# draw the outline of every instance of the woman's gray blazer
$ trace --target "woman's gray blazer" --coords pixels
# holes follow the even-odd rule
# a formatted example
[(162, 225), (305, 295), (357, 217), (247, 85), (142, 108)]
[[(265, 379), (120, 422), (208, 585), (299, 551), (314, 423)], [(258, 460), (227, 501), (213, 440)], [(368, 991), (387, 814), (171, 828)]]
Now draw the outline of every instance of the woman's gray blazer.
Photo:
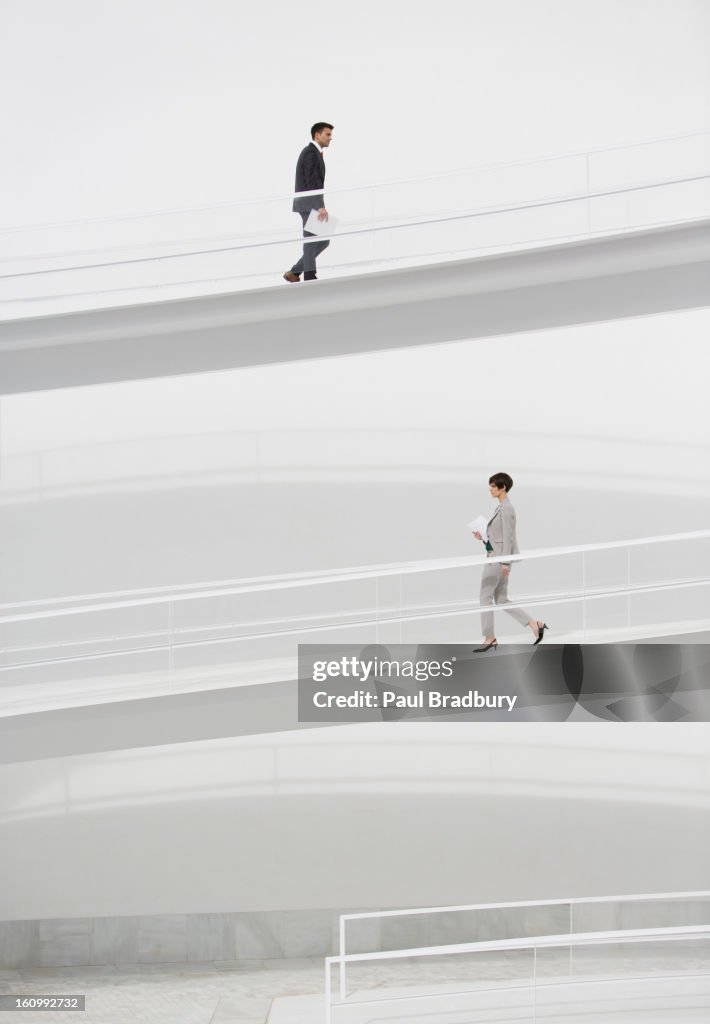
[(493, 555), (499, 555), (519, 554), (520, 550), (518, 544), (516, 530), (516, 512), (510, 501), (507, 497), (499, 506), (487, 526), (488, 539), (493, 548)]

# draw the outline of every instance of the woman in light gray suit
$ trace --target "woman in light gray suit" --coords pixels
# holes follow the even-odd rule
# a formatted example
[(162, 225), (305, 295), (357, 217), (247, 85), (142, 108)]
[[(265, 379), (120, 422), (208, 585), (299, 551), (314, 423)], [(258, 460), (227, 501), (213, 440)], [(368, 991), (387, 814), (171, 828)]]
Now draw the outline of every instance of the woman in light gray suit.
[[(486, 549), (489, 557), (519, 553), (516, 531), (516, 513), (508, 497), (514, 481), (507, 473), (496, 473), (488, 479), (491, 496), (498, 499), (499, 505), (488, 523)], [(481, 606), (504, 605), (510, 603), (507, 592), (511, 563), (497, 562), (483, 568), (480, 600)], [(545, 623), (531, 618), (527, 612), (518, 608), (503, 608), (507, 613), (523, 626), (530, 626), (536, 638), (533, 645), (539, 644), (543, 639), (545, 630), (549, 628)], [(496, 649), (498, 645), (494, 632), (494, 611), (486, 611), (481, 614), (484, 637), (483, 646), (475, 649), (476, 653)], [(474, 536), (481, 541), (482, 535), (475, 531)]]

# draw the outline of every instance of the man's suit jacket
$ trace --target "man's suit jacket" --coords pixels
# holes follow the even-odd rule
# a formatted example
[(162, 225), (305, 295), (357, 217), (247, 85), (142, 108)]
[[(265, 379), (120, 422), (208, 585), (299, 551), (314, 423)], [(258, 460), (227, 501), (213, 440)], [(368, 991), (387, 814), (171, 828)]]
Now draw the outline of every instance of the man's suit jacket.
[[(325, 177), (325, 162), (322, 154), (315, 144), (312, 142), (303, 149), (298, 158), (296, 168), (294, 192), (309, 191), (323, 188)], [(324, 207), (324, 196), (320, 194), (293, 199), (293, 212), (306, 213), (313, 209), (319, 209)]]
[(488, 524), (487, 532), (489, 541), (493, 548), (492, 554), (497, 555), (519, 554), (520, 550), (518, 544), (516, 532), (516, 514), (510, 500), (506, 498), (499, 506)]

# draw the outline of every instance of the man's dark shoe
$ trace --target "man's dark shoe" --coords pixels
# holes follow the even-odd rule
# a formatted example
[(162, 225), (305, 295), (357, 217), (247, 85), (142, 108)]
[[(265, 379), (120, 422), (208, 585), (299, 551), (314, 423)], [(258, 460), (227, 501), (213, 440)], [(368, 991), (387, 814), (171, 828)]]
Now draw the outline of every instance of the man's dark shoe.
[(304, 281), (309, 280), (317, 280), (317, 277), (315, 272), (305, 272), (304, 275)]
[(300, 276), (296, 274), (291, 271), (287, 271), (287, 272), (283, 274), (284, 279), (289, 282), (292, 283), (300, 282)]

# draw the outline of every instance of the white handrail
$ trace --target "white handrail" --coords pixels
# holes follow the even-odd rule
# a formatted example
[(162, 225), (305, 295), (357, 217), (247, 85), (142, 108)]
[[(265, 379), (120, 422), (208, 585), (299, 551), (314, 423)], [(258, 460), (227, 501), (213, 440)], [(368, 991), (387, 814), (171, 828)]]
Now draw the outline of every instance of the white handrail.
[[(535, 954), (532, 985), (533, 989), (537, 986), (536, 955), (538, 948), (559, 948), (582, 947), (620, 943), (651, 943), (661, 941), (676, 941), (710, 937), (710, 924), (704, 925), (602, 931), (484, 941), (382, 951), (374, 953), (359, 953), (325, 957), (325, 1024), (330, 1024), (333, 1007), (345, 1005), (347, 1001), (341, 991), (339, 1003), (332, 1003), (331, 968), (337, 964), (342, 971), (346, 963), (364, 962), (482, 952), (497, 952), (511, 950), (532, 950)], [(399, 997), (385, 996), (379, 998), (357, 999), (358, 1006), (390, 1001)], [(419, 1000), (437, 997), (438, 993), (418, 994), (398, 998)], [(446, 995), (475, 994), (475, 988), (464, 992), (452, 993), (447, 990)]]
[(659, 893), (603, 896), (585, 897), (574, 897), (559, 899), (517, 901), (417, 908), (396, 909), (385, 911), (374, 911), (340, 914), (338, 920), (348, 920), (417, 915), (415, 916), (468, 911), (509, 909), (548, 906), (562, 906), (582, 904), (619, 903), (698, 899), (710, 899), (710, 890), (663, 892)]
[[(648, 180), (605, 191), (592, 192), (588, 190), (571, 194), (551, 195), (529, 202), (506, 206), (499, 204), (477, 207), (445, 216), (441, 215), (399, 219), (359, 228), (340, 228), (336, 235), (322, 235), (304, 240), (306, 244), (315, 244), (321, 239), (341, 238), (351, 235), (369, 234), (406, 227), (423, 226), (541, 208), (630, 193), (668, 186), (708, 180), (708, 173), (686, 177)], [(300, 233), (289, 234), (262, 240), (249, 240), (223, 247), (199, 250), (193, 249), (176, 253), (167, 253), (130, 259), (21, 272), (0, 274), (0, 279), (153, 261), (163, 259), (237, 251), (304, 241)], [(25, 263), (37, 260), (65, 259), (71, 256), (82, 257), (119, 252), (129, 249), (142, 250), (159, 247), (182, 246), (235, 238), (235, 231), (224, 235), (133, 243), (88, 249), (78, 249), (1, 257), (0, 263)], [(322, 190), (296, 193), (300, 197), (321, 194)]]
[[(382, 180), (359, 185), (328, 188), (328, 195), (344, 192), (368, 191), (375, 188), (442, 180), (446, 178), (485, 173), (506, 168), (529, 166), (577, 158), (591, 157), (598, 154), (686, 140), (710, 135), (710, 131), (705, 128), (686, 133), (653, 138), (578, 151), (571, 151), (509, 161), (498, 162), (433, 174)], [(205, 205), (196, 207), (181, 207), (89, 218), (1, 227), (0, 234), (6, 234), (44, 230), (48, 228), (77, 226), (87, 224), (114, 223), (173, 215), (189, 214), (276, 202), (287, 202), (299, 197), (322, 194), (324, 188), (303, 192), (292, 192)]]
[(345, 947), (345, 926), (347, 921), (356, 920), (414, 916), (423, 916), (439, 914), (493, 910), (522, 909), (534, 907), (545, 907), (644, 902), (648, 903), (674, 900), (678, 902), (694, 899), (710, 899), (710, 890), (621, 895), (586, 897), (573, 897), (562, 899), (515, 901), (461, 905), (359, 912), (339, 915), (339, 955), (336, 959), (340, 964), (340, 976), (339, 980), (341, 999), (345, 998), (345, 963), (348, 962)]
[[(315, 625), (302, 625), (303, 621), (314, 621), (318, 616), (299, 617), (292, 619), (277, 620), (272, 624), (288, 623), (284, 628), (199, 639), (176, 639), (188, 633), (203, 632), (214, 626), (173, 630), (164, 642), (112, 650), (40, 659), (0, 666), (0, 673), (63, 663), (93, 662), (137, 654), (158, 653), (167, 650), (177, 651), (205, 647), (217, 647), (234, 643), (281, 638), (289, 636), (304, 637), (312, 633), (320, 634), (329, 630), (433, 621), (477, 614), (484, 609), (479, 603), (459, 602), (442, 609), (438, 608), (367, 617), (355, 618), (345, 621), (348, 613), (342, 613), (335, 621), (319, 622)], [(528, 596), (520, 602), (508, 602), (506, 609), (523, 608), (534, 601), (538, 608), (617, 597), (693, 589), (710, 585), (710, 576), (659, 583), (590, 590), (553, 597), (544, 595)], [(113, 637), (103, 637), (22, 647), (9, 647), (4, 650), (9, 654), (32, 650), (53, 649), (110, 641), (116, 639), (127, 641), (166, 635), (166, 631), (153, 633)]]
[[(502, 252), (509, 254), (532, 251), (538, 247), (577, 241), (581, 238), (617, 239), (651, 229), (674, 228), (699, 224), (698, 218), (693, 216), (678, 219), (655, 221), (640, 228), (636, 226), (611, 231), (607, 228), (591, 230), (587, 228), (583, 233), (567, 231), (561, 234), (547, 234), (533, 243), (485, 245), (430, 250), (426, 252), (419, 251), (371, 260), (357, 260), (329, 262), (329, 269), (338, 277), (342, 277), (341, 271), (366, 271), (384, 264), (391, 269), (404, 261), (405, 265), (413, 260), (441, 257), (447, 262), (457, 257), (471, 257), (482, 250), (491, 255)], [(273, 272), (235, 273), (185, 278), (166, 283), (153, 281), (134, 285), (97, 287), (87, 289), (37, 295), (26, 295), (21, 298), (0, 298), (0, 306), (23, 304), (29, 305), (105, 295), (117, 296), (129, 293), (133, 295), (143, 292), (153, 292), (170, 288), (190, 288), (207, 284), (214, 286), (219, 284), (263, 280), (267, 277), (273, 278)], [(198, 293), (203, 297), (224, 296), (223, 290)], [(13, 322), (9, 319), (0, 322)]]
[[(27, 614), (0, 615), (0, 623), (148, 605), (232, 595), (319, 585), (471, 567), (494, 563), (563, 556), (596, 551), (622, 549), (662, 543), (674, 543), (710, 538), (710, 529), (623, 540), (535, 549), (517, 555), (483, 556), (464, 556), (365, 566), (334, 570), (326, 570), (190, 584), (179, 587), (162, 587), (34, 600), (0, 605), (0, 612), (10, 609), (28, 609)], [(57, 607), (70, 602), (83, 602), (68, 608)], [(28, 611), (42, 607), (43, 611)]]
[(699, 935), (710, 935), (710, 924), (703, 925), (621, 930), (536, 936), (512, 939), (487, 940), (464, 943), (456, 943), (425, 947), (419, 947), (364, 953), (354, 953), (343, 956), (331, 956), (326, 959), (332, 963), (350, 962), (362, 962), (384, 959), (399, 959), (407, 957), (433, 956), (481, 951), (497, 951), (511, 949), (531, 949), (543, 946), (550, 948), (574, 945), (584, 945), (607, 944), (611, 941), (654, 941), (658, 939), (675, 936), (691, 937)]
[[(622, 188), (592, 192), (588, 191), (569, 196), (506, 206), (497, 206), (466, 212), (434, 217), (416, 218), (359, 228), (337, 230), (335, 235), (325, 234), (303, 240), (302, 236), (291, 233), (278, 238), (174, 253), (166, 253), (84, 264), (0, 274), (0, 280), (24, 278), (112, 267), (134, 265), (167, 260), (175, 260), (203, 255), (214, 255), (294, 243), (306, 244), (352, 236), (366, 235), (412, 227), (446, 223), (492, 216), (503, 213), (522, 212), (531, 210), (628, 194), (671, 185), (710, 180), (710, 174), (703, 174)], [(46, 259), (73, 253), (45, 255), (39, 258)], [(15, 262), (23, 262), (34, 257), (20, 257)], [(131, 246), (121, 246), (119, 250)]]

